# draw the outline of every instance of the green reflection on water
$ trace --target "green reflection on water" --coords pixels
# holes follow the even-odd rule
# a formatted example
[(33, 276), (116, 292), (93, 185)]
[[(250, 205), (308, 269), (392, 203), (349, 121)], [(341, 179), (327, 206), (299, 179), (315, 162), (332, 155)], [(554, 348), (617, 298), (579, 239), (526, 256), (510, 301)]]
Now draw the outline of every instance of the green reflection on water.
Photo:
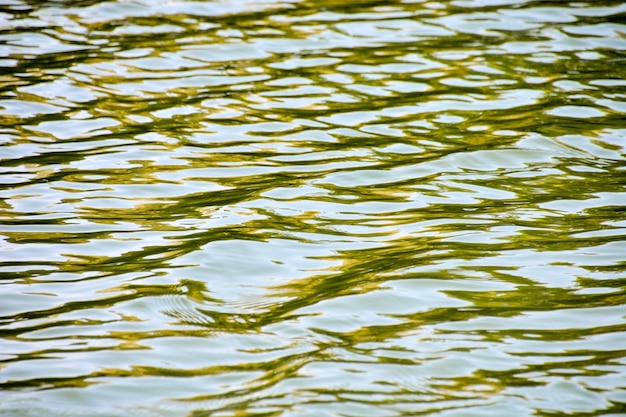
[(622, 2), (471, 1), (173, 2), (147, 1), (17, 2), (2, 7), (0, 98), (0, 289), (0, 415), (122, 416), (137, 413), (148, 416), (409, 415), (601, 415), (622, 413), (626, 399), (624, 382), (625, 228), (624, 31)]

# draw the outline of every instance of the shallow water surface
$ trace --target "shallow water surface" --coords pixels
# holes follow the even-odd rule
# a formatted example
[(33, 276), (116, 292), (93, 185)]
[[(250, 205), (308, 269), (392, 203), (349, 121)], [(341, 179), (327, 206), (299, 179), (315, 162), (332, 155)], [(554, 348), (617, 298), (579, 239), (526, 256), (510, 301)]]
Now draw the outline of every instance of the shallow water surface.
[(94, 0), (72, 1), (5, 0), (0, 9), (0, 416), (356, 416), (483, 416), (626, 415), (626, 3), (619, 1), (454, 0), (450, 1)]

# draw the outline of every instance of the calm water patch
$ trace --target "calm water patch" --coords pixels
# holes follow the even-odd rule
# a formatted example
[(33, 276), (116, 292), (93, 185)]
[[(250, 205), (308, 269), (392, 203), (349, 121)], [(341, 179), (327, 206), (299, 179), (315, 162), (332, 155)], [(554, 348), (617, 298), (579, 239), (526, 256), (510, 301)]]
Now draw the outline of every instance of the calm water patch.
[(417, 416), (624, 415), (626, 404), (626, 6), (622, 1), (453, 0), (449, 1), (165, 0), (10, 1), (0, 5), (0, 412), (0, 416)]

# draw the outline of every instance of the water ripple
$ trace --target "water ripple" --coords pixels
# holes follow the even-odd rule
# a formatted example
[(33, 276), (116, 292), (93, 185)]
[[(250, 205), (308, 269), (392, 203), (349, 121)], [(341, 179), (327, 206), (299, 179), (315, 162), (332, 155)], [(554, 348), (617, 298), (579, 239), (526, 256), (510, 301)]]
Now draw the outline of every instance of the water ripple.
[(624, 411), (626, 224), (624, 217), (626, 141), (623, 1), (569, 3), (505, 0), (313, 2), (308, 0), (184, 1), (41, 1), (13, 0), (0, 7), (0, 198), (0, 416), (157, 416), (304, 415), (327, 416), (618, 414)]

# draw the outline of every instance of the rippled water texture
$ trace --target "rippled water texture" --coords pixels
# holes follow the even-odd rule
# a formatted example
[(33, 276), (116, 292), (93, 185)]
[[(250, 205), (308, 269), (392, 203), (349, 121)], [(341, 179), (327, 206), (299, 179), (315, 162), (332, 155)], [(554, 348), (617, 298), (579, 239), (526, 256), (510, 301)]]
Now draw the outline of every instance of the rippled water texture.
[(616, 1), (455, 0), (451, 1), (363, 1), (3, 0), (0, 7), (0, 416), (74, 417), (360, 416), (625, 416), (626, 409), (626, 2)]

